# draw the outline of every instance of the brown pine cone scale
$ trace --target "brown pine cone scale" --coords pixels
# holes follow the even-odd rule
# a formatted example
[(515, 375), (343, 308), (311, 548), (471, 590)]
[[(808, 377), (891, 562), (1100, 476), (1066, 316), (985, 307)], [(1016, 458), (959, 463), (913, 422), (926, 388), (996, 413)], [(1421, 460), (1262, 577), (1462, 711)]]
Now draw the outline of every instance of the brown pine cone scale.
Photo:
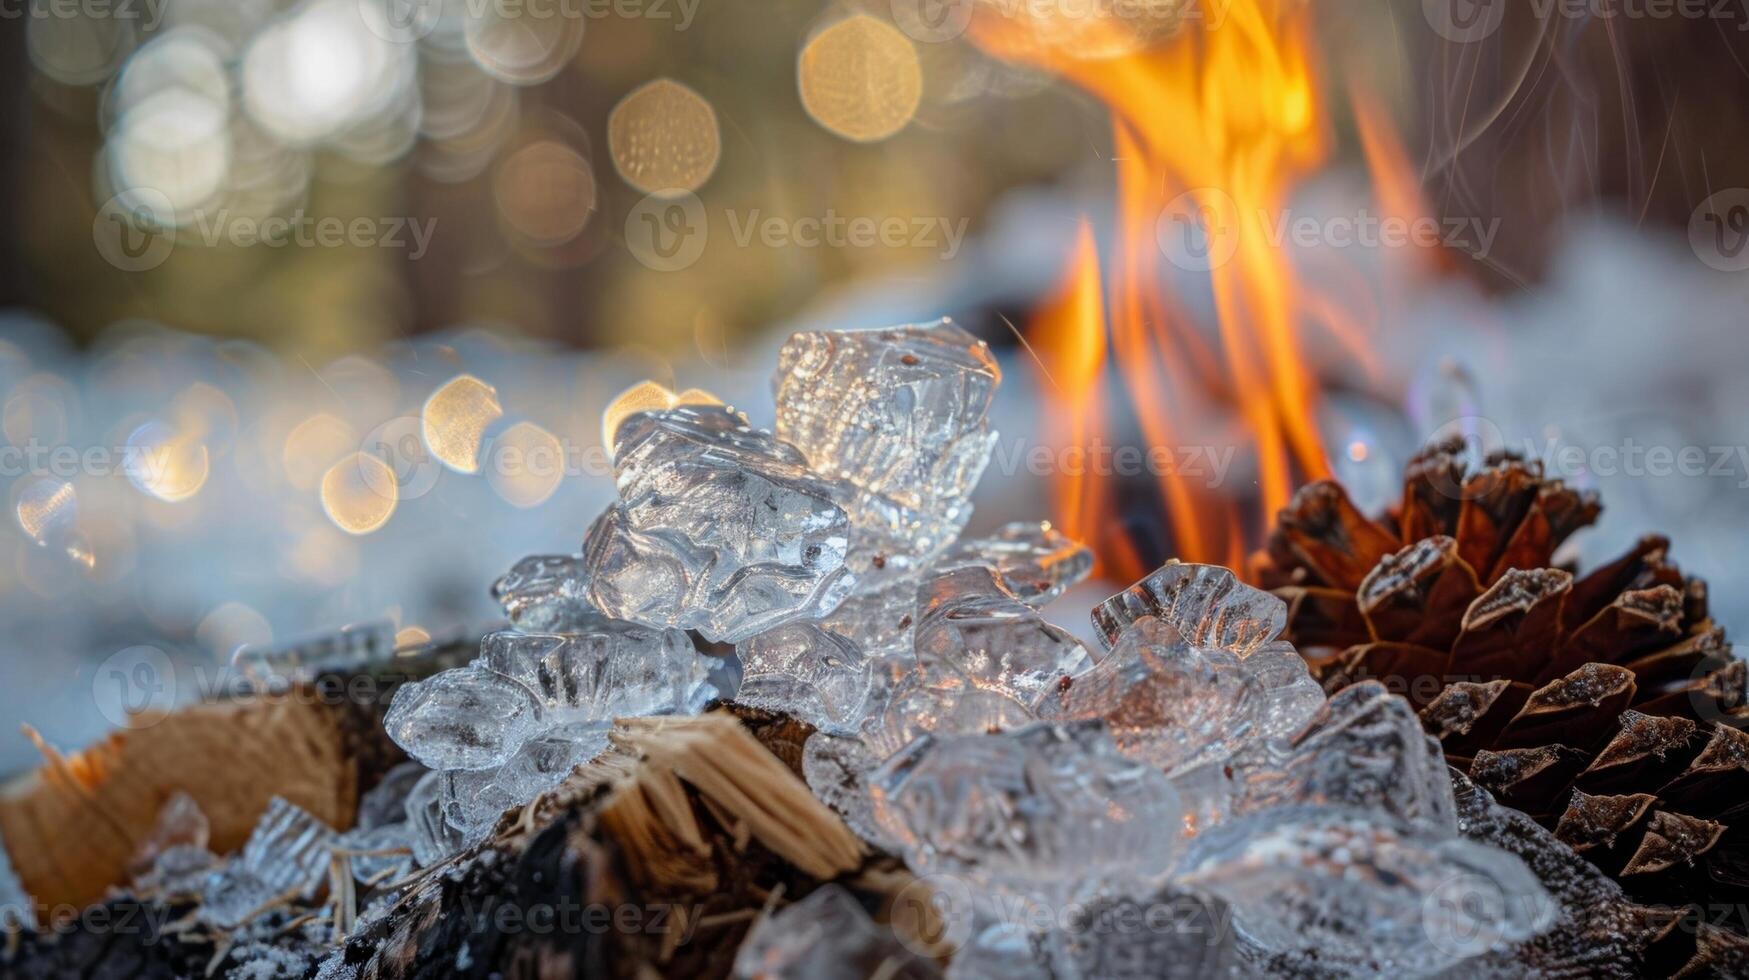
[(1684, 576), (1668, 558), (1669, 540), (1648, 535), (1621, 557), (1582, 575), (1554, 560), (1557, 549), (1602, 512), (1596, 497), (1545, 477), (1537, 463), (1502, 453), (1471, 469), (1458, 442), (1431, 445), (1409, 463), (1400, 502), (1377, 520), (1361, 513), (1338, 483), (1323, 481), (1304, 487), (1284, 511), (1254, 571), (1290, 605), (1288, 633), (1330, 690), (1372, 678), (1408, 698), (1454, 764), (1508, 805), (1525, 811), (1647, 903), (1749, 902), (1749, 727), (1744, 691), (1749, 668), (1734, 657), (1721, 628), (1709, 619), (1706, 584)]

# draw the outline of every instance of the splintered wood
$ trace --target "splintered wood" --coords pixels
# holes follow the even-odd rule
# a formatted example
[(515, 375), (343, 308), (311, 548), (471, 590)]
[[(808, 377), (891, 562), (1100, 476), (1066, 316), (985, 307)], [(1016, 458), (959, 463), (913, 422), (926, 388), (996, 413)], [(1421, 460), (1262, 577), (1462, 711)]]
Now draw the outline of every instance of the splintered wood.
[(83, 752), (65, 756), (38, 740), (46, 765), (0, 792), (0, 831), (22, 885), (41, 907), (71, 911), (101, 899), (109, 887), (125, 883), (128, 864), (155, 827), (160, 807), (179, 790), (192, 796), (210, 821), (212, 849), (221, 854), (242, 846), (274, 795), (283, 797), (333, 827), (350, 826), (358, 799), (357, 773), (337, 711), (293, 698), (285, 701), (202, 705), (169, 714), (149, 726), (118, 732)]
[[(644, 859), (635, 864), (673, 884), (672, 875), (685, 877), (705, 891), (714, 888), (708, 859), (711, 848), (682, 784), (692, 786), (743, 848), (750, 837), (810, 876), (827, 880), (859, 867), (867, 853), (862, 842), (731, 715), (713, 714), (699, 717), (622, 719), (612, 739), (622, 755), (609, 755), (595, 766), (618, 771), (617, 785), (602, 811), (603, 826), (630, 852)], [(641, 761), (635, 768), (628, 765), (628, 756)], [(683, 869), (695, 863), (699, 870), (689, 874)]]

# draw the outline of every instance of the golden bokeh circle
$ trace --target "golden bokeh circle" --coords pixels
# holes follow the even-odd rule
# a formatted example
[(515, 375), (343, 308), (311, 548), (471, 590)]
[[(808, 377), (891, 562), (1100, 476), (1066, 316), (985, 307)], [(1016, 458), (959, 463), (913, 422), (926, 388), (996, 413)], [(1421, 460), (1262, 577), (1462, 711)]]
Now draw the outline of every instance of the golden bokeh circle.
[(496, 391), (492, 386), (471, 375), (463, 374), (454, 378), (435, 391), (426, 401), (421, 414), (422, 438), (429, 452), (450, 469), (464, 473), (478, 472), (478, 456), (486, 427), (502, 415)]
[(565, 473), (565, 455), (560, 440), (547, 430), (531, 422), (521, 421), (511, 426), (493, 440), (487, 476), (488, 481), (501, 498), (517, 508), (530, 508), (545, 502), (558, 488)]
[(904, 128), (916, 114), (923, 90), (921, 65), (914, 45), (896, 27), (868, 15), (855, 15), (824, 29), (809, 41), (799, 56), (798, 81), (803, 108), (823, 127), (844, 138), (862, 143), (883, 140)]
[(645, 193), (688, 192), (699, 189), (716, 169), (722, 151), (717, 117), (710, 103), (692, 89), (670, 79), (657, 79), (626, 95), (611, 112), (607, 126), (608, 146), (616, 169), (627, 182)]
[(320, 499), (325, 513), (336, 526), (349, 534), (360, 535), (374, 531), (386, 523), (396, 508), (398, 500), (394, 492), (394, 474), (382, 460), (364, 453), (355, 453), (332, 465), (321, 481)]
[(570, 147), (556, 140), (543, 139), (522, 147), (500, 165), (493, 185), (500, 214), (514, 230), (537, 245), (552, 246), (569, 242), (581, 233), (596, 208), (597, 190), (594, 175), (586, 160)]

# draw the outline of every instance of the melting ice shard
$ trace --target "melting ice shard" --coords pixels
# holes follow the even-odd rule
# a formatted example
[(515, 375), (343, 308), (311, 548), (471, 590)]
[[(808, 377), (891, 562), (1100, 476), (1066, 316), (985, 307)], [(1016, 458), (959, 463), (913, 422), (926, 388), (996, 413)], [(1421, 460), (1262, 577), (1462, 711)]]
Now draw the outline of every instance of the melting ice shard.
[(870, 708), (881, 700), (891, 673), (908, 664), (912, 656), (912, 640), (917, 601), (915, 582), (904, 578), (876, 589), (857, 592), (826, 617), (784, 624), (737, 644), (736, 651), (744, 671), (737, 701), (798, 716), (821, 730), (843, 735), (857, 730)]
[(582, 555), (550, 555), (526, 557), (492, 585), (491, 594), (501, 605), (511, 623), (523, 630), (565, 632), (601, 615), (587, 603), (588, 580)]
[(539, 726), (545, 728), (582, 721), (607, 721), (617, 716), (640, 716), (696, 712), (717, 693), (708, 680), (710, 665), (682, 630), (656, 628), (597, 616), (574, 632), (559, 634), (500, 631), (485, 636), (476, 665), (526, 692), (535, 705)]
[(1231, 571), (1223, 567), (1171, 561), (1128, 589), (1104, 601), (1092, 611), (1094, 622), (1108, 646), (1116, 643), (1129, 625), (1144, 616), (1155, 616), (1175, 627), (1180, 634), (1199, 648), (1223, 650), (1243, 659), (1280, 634), (1286, 624), (1287, 607), (1281, 598), (1240, 583)]
[(472, 663), (402, 687), (397, 693), (384, 722), (389, 734), (409, 754), (433, 769), (488, 770), (507, 763), (527, 739), (546, 728), (583, 721), (609, 721), (616, 716), (693, 713), (717, 693), (707, 678), (710, 665), (681, 630), (654, 628), (598, 616), (578, 625), (581, 632), (562, 634), (495, 632), (483, 639), (481, 656)]
[(1054, 529), (1048, 522), (1016, 522), (1003, 526), (990, 536), (959, 541), (935, 563), (932, 570), (938, 572), (971, 565), (985, 565), (993, 569), (1005, 587), (1023, 601), (1035, 607), (1042, 607), (1085, 578), (1091, 571), (1094, 559), (1091, 550)]
[(592, 527), (584, 546), (590, 600), (597, 608), (619, 619), (697, 630), (715, 641), (737, 642), (791, 619), (825, 615), (843, 600), (855, 582), (845, 564), (851, 526), (842, 502), (847, 489), (811, 472), (797, 449), (753, 428), (737, 413), (721, 407), (684, 406), (633, 415), (620, 426), (615, 464), (620, 498)]
[(334, 831), (303, 809), (279, 797), (274, 797), (238, 855), (210, 875), (202, 891), (201, 918), (223, 928), (235, 928), (263, 907), (283, 897), (309, 898), (326, 878), (332, 848), (337, 838)]
[(737, 645), (744, 672), (737, 701), (755, 706), (791, 714), (823, 730), (841, 732), (852, 731), (861, 720), (871, 687), (872, 665), (856, 643), (814, 620), (784, 625)]
[(390, 737), (416, 759), (433, 769), (487, 769), (502, 764), (538, 727), (535, 703), (527, 691), (476, 663), (404, 685), (396, 693), (384, 721)]
[(827, 884), (756, 926), (740, 948), (733, 967), (738, 978), (791, 978), (813, 980), (862, 980), (876, 976), (896, 980), (932, 980), (942, 975), (936, 965), (906, 947), (891, 928), (876, 924), (851, 894), (839, 886)]
[(968, 566), (930, 577), (920, 591), (921, 613), (914, 635), (915, 664), (897, 682), (881, 712), (868, 720), (863, 730), (871, 748), (884, 757), (922, 732), (955, 733), (991, 731), (1019, 727), (1037, 719), (1040, 706), (1068, 678), (1087, 667), (1088, 655), (1082, 644), (1067, 632), (1047, 622), (1003, 586), (987, 566)]
[(462, 832), (446, 821), (444, 796), (445, 774), (441, 772), (428, 772), (415, 785), (406, 799), (406, 826), (415, 861), (420, 867), (427, 867), (442, 861), (463, 848), (465, 842)]
[(885, 838), (879, 829), (874, 813), (873, 803), (866, 784), (869, 774), (879, 762), (859, 739), (817, 732), (808, 738), (803, 750), (802, 765), (803, 777), (816, 797), (840, 815), (850, 829), (870, 843), (884, 844)]
[(1347, 967), (1367, 973), (1433, 973), (1478, 954), (1526, 939), (1547, 928), (1554, 916), (1554, 902), (1521, 860), (1500, 850), (1458, 838), (1414, 829), (1383, 814), (1337, 807), (1295, 805), (1244, 816), (1197, 836), (1186, 855), (1181, 881), (1210, 892), (1230, 903), (1246, 936), (1274, 950), (1314, 949), (1320, 961), (1338, 970)]
[(929, 324), (866, 330), (800, 332), (783, 346), (772, 383), (777, 405), (776, 434), (799, 449), (818, 473), (850, 483), (859, 491), (850, 508), (861, 536), (888, 544), (914, 560), (935, 555), (957, 535), (970, 514), (969, 496), (987, 463), (996, 436), (985, 421), (1001, 372), (987, 346), (947, 320)]
[(1252, 787), (1248, 807), (1302, 803), (1360, 807), (1439, 831), (1456, 832), (1456, 820), (1452, 786), (1440, 748), (1425, 732), (1411, 705), (1372, 680), (1338, 691), (1293, 740), (1276, 773), (1259, 774)]
[(1120, 751), (1168, 773), (1204, 762), (1225, 759), (1256, 734), (1265, 694), (1234, 656), (1219, 650), (1197, 650), (1160, 619), (1150, 616), (1138, 620), (1127, 629), (1111, 652), (1088, 672), (1077, 677), (1049, 700), (1041, 713), (1051, 719), (1103, 719)]
[(559, 785), (566, 777), (601, 753), (608, 746), (607, 722), (576, 722), (549, 729), (527, 740), (507, 763), (497, 769), (484, 771), (455, 770), (444, 774), (441, 813), (451, 827), (461, 832), (463, 842), (469, 846), (484, 839), (504, 812), (531, 800)]
[(1062, 937), (1065, 967), (1057, 971), (1088, 980), (1190, 980), (1236, 976), (1235, 948), (1230, 911), (1221, 900), (1168, 886), (1144, 898), (1120, 897), (1103, 899), (1090, 905), (1078, 921), (1069, 923)]
[(882, 764), (870, 777), (881, 829), (901, 844), (911, 869), (925, 874), (942, 873), (962, 877), (977, 891), (992, 890), (1054, 902), (1076, 900), (1106, 888), (1143, 887), (1167, 872), (1180, 848), (1182, 822), (1177, 795), (1163, 773), (1121, 755), (1098, 722), (1062, 726), (1040, 723), (1010, 733), (993, 735), (923, 735)]
[(1255, 649), (1239, 663), (1242, 669), (1258, 683), (1263, 695), (1258, 731), (1259, 736), (1270, 739), (1282, 739), (1297, 733), (1325, 703), (1326, 696), (1322, 687), (1311, 675), (1305, 661), (1287, 641), (1273, 640)]

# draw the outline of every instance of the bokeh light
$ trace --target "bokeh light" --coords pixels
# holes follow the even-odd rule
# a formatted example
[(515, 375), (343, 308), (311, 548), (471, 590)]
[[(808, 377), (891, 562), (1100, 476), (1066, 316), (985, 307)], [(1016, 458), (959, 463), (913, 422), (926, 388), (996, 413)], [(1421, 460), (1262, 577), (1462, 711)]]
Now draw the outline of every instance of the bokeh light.
[(286, 436), (281, 459), (287, 480), (294, 487), (307, 490), (314, 489), (322, 476), (336, 460), (358, 447), (358, 436), (352, 426), (328, 413), (318, 413), (296, 425)]
[(803, 106), (814, 120), (831, 132), (853, 141), (868, 142), (886, 139), (904, 128), (916, 114), (923, 92), (923, 78), (919, 58), (911, 41), (894, 26), (868, 15), (855, 15), (821, 30), (806, 44), (799, 57), (798, 82)]
[(520, 421), (509, 427), (492, 440), (486, 472), (487, 480), (503, 500), (518, 508), (530, 508), (543, 503), (553, 495), (565, 474), (565, 458), (562, 444), (553, 434), (532, 422)]
[(532, 16), (533, 9), (517, 5), (495, 4), (470, 5), (465, 16), (464, 34), (468, 51), (484, 71), (506, 82), (519, 85), (531, 85), (546, 81), (558, 74), (576, 53), (582, 42), (586, 22), (584, 18), (557, 6), (546, 8), (546, 16)]
[(517, 150), (500, 165), (494, 181), (494, 190), (500, 214), (506, 223), (518, 234), (537, 246), (554, 246), (570, 241), (580, 234), (596, 208), (597, 190), (594, 175), (587, 161), (573, 149), (553, 139), (541, 139)]
[(602, 414), (603, 445), (611, 452), (616, 446), (617, 431), (626, 419), (640, 412), (664, 410), (682, 405), (723, 405), (722, 399), (697, 387), (678, 393), (653, 380), (645, 380), (628, 388), (607, 405)]
[(717, 116), (708, 101), (691, 89), (671, 79), (657, 79), (628, 94), (610, 113), (607, 129), (610, 153), (620, 177), (646, 193), (695, 191), (709, 179), (720, 159), (721, 145)]
[(184, 501), (198, 493), (209, 475), (209, 454), (205, 444), (163, 421), (153, 421), (141, 425), (129, 436), (126, 447), (126, 467), (130, 479), (137, 488), (159, 500), (171, 503)]
[(242, 66), (242, 99), (252, 119), (275, 137), (292, 144), (309, 144), (333, 137), (390, 107), (413, 88), (413, 47), (391, 42), (368, 28), (357, 0), (317, 0), (295, 9), (256, 36), (244, 54)]
[(464, 374), (449, 381), (434, 392), (425, 402), (421, 416), (421, 432), (427, 450), (447, 467), (458, 472), (475, 473), (478, 469), (478, 458), (486, 427), (502, 415), (495, 388), (473, 376)]
[(52, 537), (71, 528), (76, 518), (76, 494), (73, 485), (64, 481), (47, 478), (39, 478), (23, 486), (18, 493), (15, 512), (20, 527), (30, 539), (39, 545), (47, 545)]
[(398, 502), (393, 471), (381, 460), (366, 453), (354, 453), (338, 462), (327, 471), (321, 482), (321, 500), (324, 511), (336, 526), (350, 534), (363, 535), (381, 528), (395, 512)]

